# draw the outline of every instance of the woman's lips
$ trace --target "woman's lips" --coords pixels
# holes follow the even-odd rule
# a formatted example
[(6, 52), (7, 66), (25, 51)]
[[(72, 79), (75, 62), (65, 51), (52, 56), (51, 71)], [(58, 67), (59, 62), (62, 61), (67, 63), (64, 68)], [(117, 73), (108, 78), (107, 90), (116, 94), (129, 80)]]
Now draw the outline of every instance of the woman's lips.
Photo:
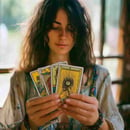
[(56, 44), (56, 46), (61, 47), (66, 47), (67, 45), (68, 44), (64, 44), (58, 43), (60, 44)]

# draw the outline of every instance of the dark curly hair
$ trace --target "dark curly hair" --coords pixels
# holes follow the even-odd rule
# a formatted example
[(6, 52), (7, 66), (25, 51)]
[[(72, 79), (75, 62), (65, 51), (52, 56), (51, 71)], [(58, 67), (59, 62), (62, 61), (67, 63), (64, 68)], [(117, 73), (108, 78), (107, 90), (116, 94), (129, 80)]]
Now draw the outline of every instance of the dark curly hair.
[(28, 72), (39, 67), (44, 66), (45, 66), (48, 59), (49, 49), (49, 48), (47, 44), (47, 35), (52, 26), (52, 24), (56, 17), (57, 11), (60, 9), (64, 9), (67, 14), (69, 21), (73, 26), (75, 31), (73, 32), (75, 39), (75, 44), (71, 51), (70, 52), (70, 60), (72, 64), (72, 65), (81, 66), (85, 69), (89, 66), (91, 66), (95, 64), (95, 57), (93, 52), (92, 35), (91, 24), (89, 16), (86, 10), (83, 6), (79, 0), (43, 0), (45, 1), (41, 1), (35, 9), (33, 15), (29, 21), (27, 31), (23, 43), (22, 55), (19, 66), (21, 71), (22, 70)]

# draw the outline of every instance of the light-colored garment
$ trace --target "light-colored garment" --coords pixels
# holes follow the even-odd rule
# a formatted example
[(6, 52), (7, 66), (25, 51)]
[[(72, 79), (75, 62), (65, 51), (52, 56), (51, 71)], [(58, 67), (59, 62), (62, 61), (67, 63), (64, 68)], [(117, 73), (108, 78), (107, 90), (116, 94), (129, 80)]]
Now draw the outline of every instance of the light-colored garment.
[[(31, 98), (39, 96), (38, 95), (35, 89), (35, 87), (33, 83), (29, 74), (28, 73), (20, 72), (14, 72), (14, 73), (11, 79), (11, 83), (10, 92), (6, 101), (3, 108), (1, 109), (0, 110), (0, 130), (5, 129), (10, 129), (15, 128), (16, 130), (19, 129), (20, 124), (23, 122), (26, 113), (25, 110), (25, 101)], [(99, 102), (99, 108), (102, 112), (104, 116), (104, 117), (109, 123), (111, 127), (111, 130), (124, 130), (124, 124), (121, 116), (114, 101), (111, 90), (111, 81), (110, 76), (107, 70), (101, 66), (97, 65), (96, 68), (97, 77), (95, 81), (96, 92), (96, 96)], [(86, 73), (84, 73), (83, 78), (83, 80), (80, 93), (85, 95), (89, 95), (90, 87), (93, 81), (93, 77), (92, 72), (88, 79)], [(76, 120), (72, 119), (71, 122), (74, 125), (80, 126), (82, 124)], [(48, 126), (50, 127), (46, 128), (52, 130), (53, 128), (53, 126)], [(80, 130), (80, 127), (79, 129), (76, 130)], [(86, 82), (87, 80), (87, 84)]]

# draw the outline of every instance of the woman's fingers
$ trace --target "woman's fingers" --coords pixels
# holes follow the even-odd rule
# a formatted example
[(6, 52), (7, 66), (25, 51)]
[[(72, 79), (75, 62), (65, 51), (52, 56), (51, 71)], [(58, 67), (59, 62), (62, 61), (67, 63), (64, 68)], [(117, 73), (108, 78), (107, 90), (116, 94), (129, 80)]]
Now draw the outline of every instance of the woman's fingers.
[(65, 103), (62, 108), (63, 108), (63, 111), (68, 115), (77, 120), (86, 125), (90, 125), (94, 124), (97, 120), (99, 115), (98, 114), (98, 102), (96, 98), (83, 95), (79, 94), (71, 94), (69, 98), (65, 100)]
[(40, 97), (33, 99), (30, 100), (26, 102), (26, 109), (29, 119), (30, 122), (34, 122), (32, 123), (36, 125), (34, 126), (38, 126), (43, 125), (53, 119), (60, 115), (63, 112), (60, 110), (59, 109), (61, 105), (62, 104), (60, 99), (58, 95), (57, 94), (53, 94), (45, 97)]
[(41, 110), (48, 109), (48, 108), (59, 104), (60, 103), (60, 99), (58, 95), (57, 94), (53, 94), (45, 97), (40, 97), (28, 100), (26, 103), (26, 109), (28, 114), (31, 114)]
[(98, 106), (91, 104), (91, 105), (82, 101), (83, 100), (79, 100), (68, 98), (70, 99), (66, 99), (65, 103), (72, 106), (76, 108), (80, 108), (88, 111), (93, 111), (97, 110)]
[(30, 106), (28, 106), (32, 109), (27, 109), (30, 111), (26, 111), (31, 114), (32, 114), (38, 111), (42, 111), (43, 110), (44, 111), (51, 107), (56, 106), (56, 107), (60, 105), (61, 103), (60, 99), (59, 99), (52, 101), (44, 103), (43, 105), (43, 103), (41, 104)]
[(44, 116), (38, 116), (40, 113), (38, 115), (36, 114), (32, 116), (29, 118), (35, 125), (35, 126), (40, 127), (38, 126), (42, 126), (50, 121), (54, 119), (63, 113), (61, 110), (56, 110), (58, 111), (55, 111), (51, 113)]
[(54, 100), (59, 99), (59, 95), (55, 94), (50, 95), (45, 97), (36, 97), (38, 98), (31, 99), (27, 101), (27, 105), (28, 107), (40, 104), (48, 102), (52, 100)]
[(72, 94), (68, 97), (75, 99), (85, 102), (85, 103), (98, 105), (98, 102), (96, 98), (95, 97), (85, 96), (87, 95), (76, 94)]
[(92, 114), (88, 111), (84, 110), (85, 109), (75, 107), (74, 109), (74, 107), (70, 105), (64, 104), (63, 107), (64, 109), (70, 111), (71, 112), (75, 112), (73, 113), (79, 114), (83, 116), (90, 117), (91, 115)]
[(78, 114), (74, 112), (66, 110), (64, 110), (65, 114), (66, 114), (77, 120), (81, 123), (85, 125), (93, 125), (93, 122), (91, 118), (84, 116), (80, 114)]
[(48, 116), (47, 114), (46, 116), (41, 118), (42, 121), (47, 123), (47, 122), (52, 120), (59, 116), (59, 115), (63, 114), (63, 111), (59, 110), (60, 111), (56, 111), (52, 113), (51, 112)]
[(45, 117), (46, 116), (51, 114), (49, 113), (54, 113), (57, 109), (58, 111), (58, 106), (55, 106), (51, 107), (45, 110), (41, 110), (34, 113), (30, 114), (30, 118), (33, 119), (38, 117), (39, 118)]
[(73, 107), (72, 109), (69, 105), (68, 107), (64, 108), (63, 110), (66, 115), (68, 115), (77, 120), (81, 123), (85, 125), (92, 125), (97, 121), (98, 117), (98, 113), (90, 112), (91, 111), (86, 111), (82, 109), (77, 109)]

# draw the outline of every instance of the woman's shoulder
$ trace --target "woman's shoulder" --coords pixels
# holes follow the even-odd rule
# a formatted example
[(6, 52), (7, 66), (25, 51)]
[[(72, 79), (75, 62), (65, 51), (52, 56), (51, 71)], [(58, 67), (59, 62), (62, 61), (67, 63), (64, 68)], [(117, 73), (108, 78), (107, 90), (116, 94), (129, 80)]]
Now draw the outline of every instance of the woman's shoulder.
[(96, 72), (98, 75), (107, 76), (109, 75), (109, 72), (107, 68), (102, 65), (96, 64), (94, 68), (95, 68)]
[(97, 65), (95, 66), (96, 70), (95, 68), (96, 72), (96, 74), (95, 74), (97, 78), (96, 77), (96, 82), (97, 86), (101, 86), (102, 83), (108, 84), (107, 87), (111, 82), (111, 77), (109, 72), (107, 68), (102, 65)]
[[(96, 64), (94, 65), (93, 65), (87, 69), (86, 68), (85, 74), (88, 75), (89, 78), (95, 79), (99, 78), (102, 79), (102, 78), (105, 79), (103, 78), (109, 75), (109, 72), (107, 68), (102, 65)], [(87, 74), (87, 72), (88, 72), (88, 73)], [(93, 77), (94, 78), (92, 78), (92, 77)]]
[(110, 75), (110, 74), (107, 68), (102, 65), (96, 64), (93, 68), (92, 75), (93, 79), (97, 82), (100, 82), (98, 83), (105, 81), (103, 80), (107, 79), (111, 80)]
[(12, 73), (11, 78), (11, 80), (20, 81), (25, 79), (26, 77), (27, 74), (28, 76), (28, 73), (23, 71), (18, 70), (14, 70)]
[(10, 88), (15, 90), (16, 92), (16, 90), (21, 92), (24, 93), (25, 96), (25, 94), (28, 82), (27, 77), (26, 79), (27, 75), (26, 77), (26, 72), (22, 71), (17, 71), (16, 69), (13, 73), (12, 71), (12, 75), (10, 81)]

